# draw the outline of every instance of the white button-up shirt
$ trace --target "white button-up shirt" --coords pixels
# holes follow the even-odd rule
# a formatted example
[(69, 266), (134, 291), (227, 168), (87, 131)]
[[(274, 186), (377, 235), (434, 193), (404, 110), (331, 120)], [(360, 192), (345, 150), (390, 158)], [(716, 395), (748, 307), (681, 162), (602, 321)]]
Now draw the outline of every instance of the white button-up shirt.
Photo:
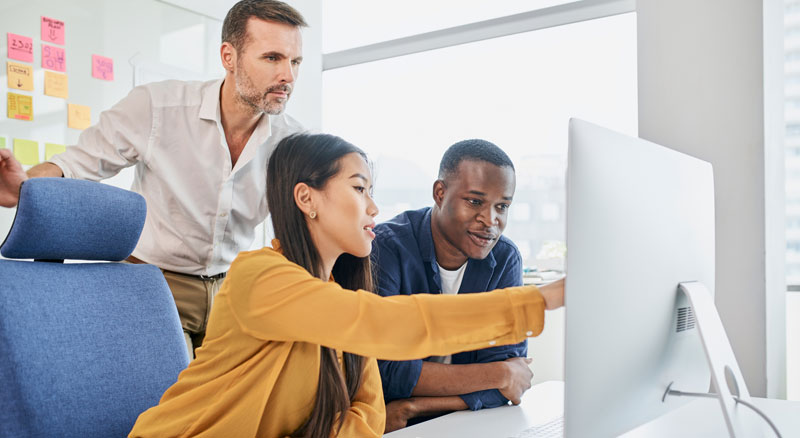
[(255, 227), (268, 216), (266, 193), (266, 174), (267, 160), (279, 140), (303, 129), (299, 123), (287, 115), (262, 116), (233, 169), (220, 117), (220, 91), (222, 80), (206, 82), (165, 81), (136, 87), (120, 102), (100, 115), (99, 122), (82, 133), (77, 144), (49, 160), (61, 168), (65, 177), (98, 181), (115, 175), (123, 168), (135, 165), (135, 175), (131, 190), (143, 195), (147, 203), (147, 215), (142, 235), (133, 256), (167, 270), (197, 275), (214, 275), (227, 270), (239, 251), (248, 249), (254, 239)]

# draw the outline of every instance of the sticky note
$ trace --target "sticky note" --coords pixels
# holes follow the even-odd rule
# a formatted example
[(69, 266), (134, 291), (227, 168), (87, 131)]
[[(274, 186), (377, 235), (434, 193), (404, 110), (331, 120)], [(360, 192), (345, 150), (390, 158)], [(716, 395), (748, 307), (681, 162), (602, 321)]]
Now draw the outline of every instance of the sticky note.
[(68, 76), (65, 74), (61, 74), (49, 71), (45, 71), (44, 94), (50, 96), (66, 99), (68, 96)]
[(6, 148), (6, 141), (5, 137), (0, 137), (0, 148)]
[(42, 44), (42, 68), (44, 68), (61, 72), (65, 72), (65, 50), (59, 47)]
[(76, 129), (87, 129), (91, 124), (91, 108), (88, 106), (73, 104), (68, 104), (68, 127)]
[(63, 21), (58, 20), (47, 17), (41, 16), (41, 40), (52, 43), (61, 45), (65, 45), (65, 26)]
[(38, 142), (30, 140), (18, 139), (14, 139), (13, 148), (13, 152), (16, 159), (23, 165), (34, 165), (39, 163), (39, 151)]
[(114, 79), (113, 66), (113, 60), (99, 55), (92, 55), (92, 76), (95, 78), (112, 81)]
[(7, 33), (7, 52), (9, 58), (25, 62), (33, 63), (33, 47), (32, 38), (22, 36), (11, 33)]
[(14, 62), (8, 60), (7, 65), (8, 89), (15, 89), (31, 91), (33, 90), (33, 70), (32, 66), (27, 65)]
[(33, 120), (33, 107), (32, 96), (22, 95), (9, 92), (7, 99), (7, 108), (8, 118), (31, 121)]
[(49, 160), (53, 156), (60, 153), (65, 152), (66, 146), (61, 144), (45, 143), (45, 160)]

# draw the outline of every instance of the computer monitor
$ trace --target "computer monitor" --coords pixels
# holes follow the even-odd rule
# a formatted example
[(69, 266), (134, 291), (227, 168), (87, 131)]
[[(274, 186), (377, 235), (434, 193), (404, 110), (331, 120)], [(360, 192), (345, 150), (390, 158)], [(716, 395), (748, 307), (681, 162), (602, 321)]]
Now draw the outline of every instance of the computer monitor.
[(565, 393), (565, 437), (615, 437), (692, 400), (684, 397), (668, 397), (662, 401), (669, 383), (681, 391), (708, 392), (711, 377), (708, 363), (688, 298), (677, 288), (680, 282), (698, 281), (713, 293), (715, 277), (715, 222), (713, 172), (709, 163), (644, 140), (620, 134), (580, 120), (571, 119), (569, 129), (569, 149), (567, 183), (567, 215)]

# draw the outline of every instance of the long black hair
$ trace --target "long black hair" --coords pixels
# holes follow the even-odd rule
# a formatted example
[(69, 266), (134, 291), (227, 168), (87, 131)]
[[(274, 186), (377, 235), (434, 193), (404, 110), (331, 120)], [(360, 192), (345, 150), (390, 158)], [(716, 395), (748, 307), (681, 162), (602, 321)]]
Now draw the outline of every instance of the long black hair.
[[(323, 189), (326, 183), (341, 170), (340, 158), (351, 153), (357, 153), (366, 159), (365, 153), (355, 146), (336, 136), (324, 134), (295, 134), (280, 141), (269, 160), (267, 172), (267, 199), (275, 234), (287, 259), (303, 267), (313, 275), (324, 280), (321, 257), (308, 229), (305, 216), (295, 203), (294, 188), (299, 182), (316, 189)], [(292, 436), (307, 438), (329, 438), (334, 427), (338, 433), (342, 425), (343, 413), (348, 409), (360, 385), (365, 361), (363, 357), (349, 353), (343, 353), (344, 376), (340, 367), (335, 350), (321, 346), (319, 380), (314, 409), (310, 417)], [(369, 257), (360, 258), (349, 254), (343, 254), (337, 259), (332, 270), (334, 280), (346, 289), (356, 289), (373, 290), (373, 276)]]

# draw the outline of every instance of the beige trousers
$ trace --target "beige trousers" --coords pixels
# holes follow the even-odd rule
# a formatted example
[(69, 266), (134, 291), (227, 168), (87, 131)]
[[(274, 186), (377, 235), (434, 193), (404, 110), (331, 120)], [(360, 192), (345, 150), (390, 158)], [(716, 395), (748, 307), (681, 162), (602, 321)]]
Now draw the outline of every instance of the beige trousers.
[(195, 358), (194, 350), (201, 346), (204, 338), (210, 312), (214, 297), (219, 290), (224, 279), (204, 280), (191, 276), (162, 270), (165, 278), (169, 286), (176, 304), (184, 333), (190, 360)]

